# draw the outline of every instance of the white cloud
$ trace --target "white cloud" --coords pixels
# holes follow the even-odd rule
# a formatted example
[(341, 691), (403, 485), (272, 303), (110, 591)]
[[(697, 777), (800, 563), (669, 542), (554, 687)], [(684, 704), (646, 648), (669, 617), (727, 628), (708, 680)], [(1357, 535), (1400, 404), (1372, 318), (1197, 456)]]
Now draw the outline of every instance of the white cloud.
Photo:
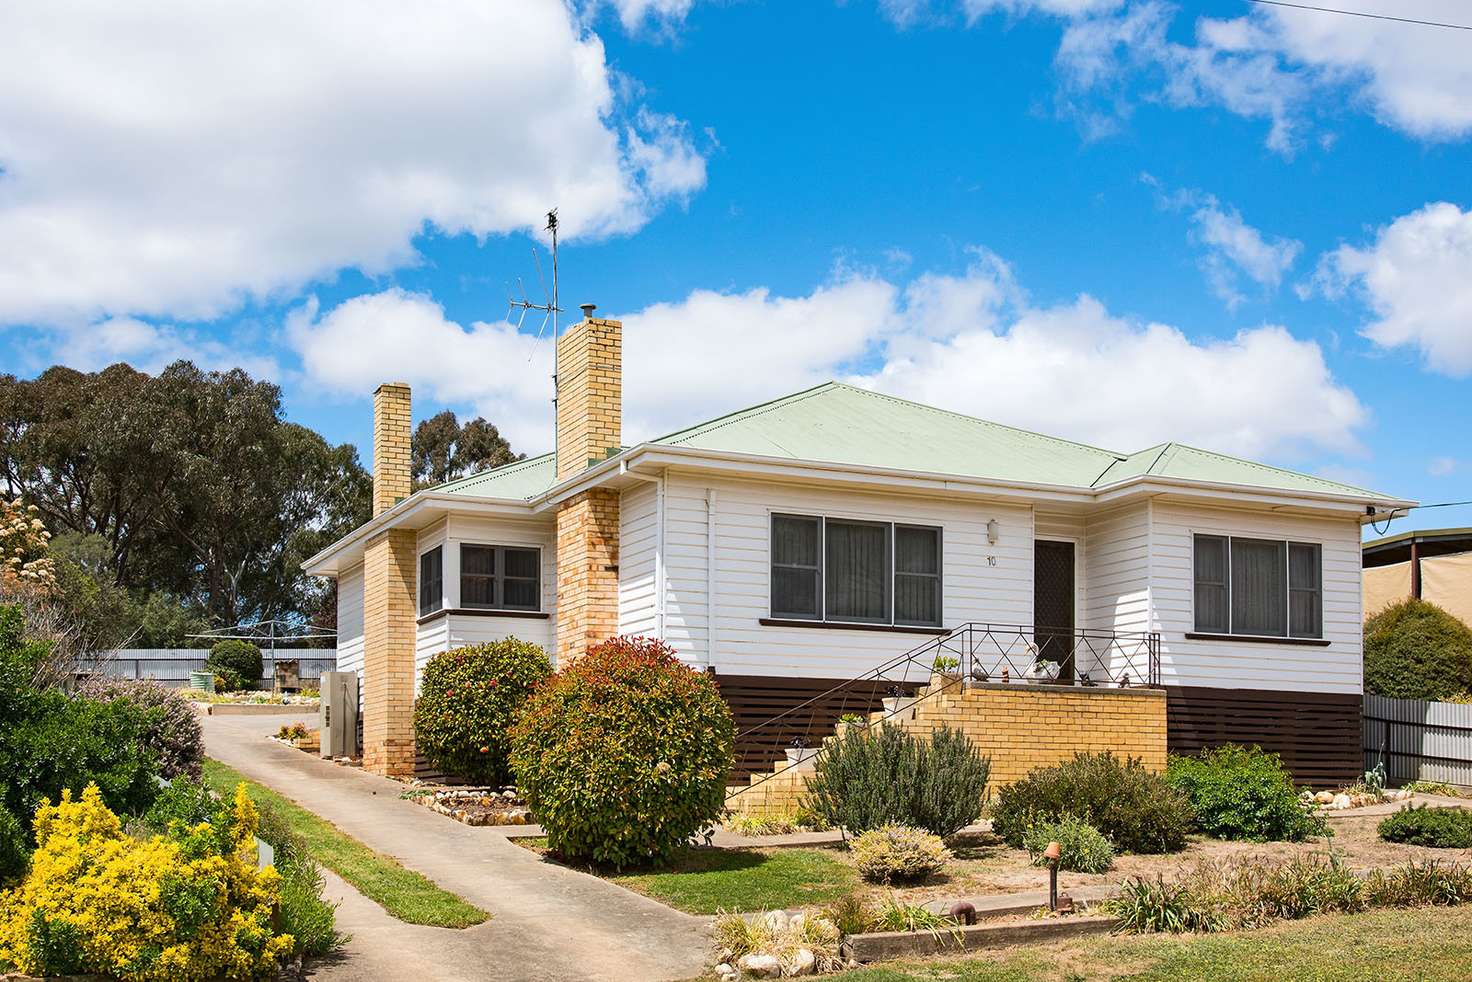
[(1419, 349), (1428, 369), (1456, 377), (1472, 376), (1472, 214), (1449, 202), (1430, 203), (1378, 230), (1373, 242), (1362, 248), (1345, 245), (1321, 258), (1314, 284), (1331, 297), (1348, 288), (1361, 296), (1378, 318), (1364, 328), (1364, 335), (1383, 348), (1411, 346)]
[(1439, 456), (1432, 459), (1427, 468), (1429, 475), (1438, 477), (1450, 475), (1456, 470), (1458, 461), (1454, 458), (1447, 456)]
[(1247, 299), (1242, 292), (1240, 279), (1246, 277), (1267, 293), (1277, 290), (1285, 273), (1291, 268), (1302, 248), (1302, 244), (1295, 240), (1264, 235), (1260, 230), (1246, 223), (1236, 208), (1222, 203), (1212, 194), (1189, 189), (1170, 194), (1165, 193), (1158, 180), (1146, 173), (1141, 180), (1160, 191), (1160, 204), (1170, 209), (1188, 211), (1192, 225), (1191, 239), (1205, 250), (1199, 262), (1211, 288), (1232, 310)]
[[(1191, 43), (1167, 37), (1179, 8), (1157, 0), (954, 0), (970, 22), (991, 11), (1055, 16), (1068, 22), (1056, 58), (1065, 80), (1067, 107), (1079, 115), (1088, 135), (1109, 132), (1130, 106), (1124, 85), (1140, 76), (1159, 81), (1159, 90), (1144, 96), (1178, 106), (1218, 105), (1239, 116), (1269, 120), (1268, 147), (1285, 154), (1293, 152), (1309, 116), (1325, 104), (1359, 103), (1384, 124), (1426, 140), (1460, 139), (1472, 132), (1472, 58), (1468, 58), (1465, 32), (1280, 7), (1258, 7), (1239, 18), (1196, 17)], [(1424, 19), (1468, 23), (1466, 0), (1420, 0), (1413, 14)], [(1345, 0), (1352, 10), (1407, 15), (1405, 9), (1387, 0)], [(1089, 95), (1102, 96), (1102, 103), (1089, 103)]]
[[(694, 4), (694, 0), (605, 0), (615, 9), (624, 28), (630, 31), (636, 31), (651, 23), (667, 27), (682, 22)], [(597, 0), (593, 0), (586, 6), (593, 7), (599, 6)]]
[(562, 0), (488, 4), (477, 0), (264, 2), (236, 6), (149, 0), (123, 4), (87, 0), (0, 4), (0, 263), (0, 323), (67, 323), (124, 315), (200, 318), (215, 316), (249, 297), (278, 297), (349, 266), (376, 274), (416, 261), (413, 238), (428, 227), (448, 233), (496, 234), (538, 227), (547, 208), (558, 205), (569, 237), (636, 231), (669, 198), (682, 199), (704, 185), (704, 163), (683, 122), (631, 104), (607, 63), (602, 42), (582, 28)]
[[(980, 249), (963, 275), (926, 273), (901, 286), (874, 275), (842, 275), (805, 296), (783, 297), (761, 288), (738, 292), (694, 291), (683, 299), (624, 314), (625, 440), (643, 439), (835, 377), (967, 413), (1127, 451), (1174, 439), (1253, 457), (1358, 451), (1356, 432), (1367, 416), (1354, 394), (1333, 378), (1317, 345), (1270, 324), (1223, 339), (1192, 340), (1174, 327), (1116, 317), (1089, 295), (1050, 307), (1029, 304), (1004, 261)], [(550, 446), (550, 346), (543, 342), (528, 365), (529, 339), (503, 324), (454, 325), (428, 298), (391, 291), (350, 301), (323, 315), (304, 309), (288, 329), (309, 380), (340, 392), (366, 396), (379, 381), (401, 377), (434, 400), (469, 404), (498, 423), (520, 449)]]
[(95, 371), (119, 362), (125, 362), (141, 372), (156, 373), (176, 360), (188, 360), (207, 370), (226, 370), (239, 367), (258, 378), (281, 380), (284, 372), (271, 356), (243, 351), (238, 343), (222, 341), (207, 331), (167, 324), (159, 325), (128, 317), (119, 317), (55, 333), (48, 338), (45, 347), (52, 353), (53, 361), (84, 371)]

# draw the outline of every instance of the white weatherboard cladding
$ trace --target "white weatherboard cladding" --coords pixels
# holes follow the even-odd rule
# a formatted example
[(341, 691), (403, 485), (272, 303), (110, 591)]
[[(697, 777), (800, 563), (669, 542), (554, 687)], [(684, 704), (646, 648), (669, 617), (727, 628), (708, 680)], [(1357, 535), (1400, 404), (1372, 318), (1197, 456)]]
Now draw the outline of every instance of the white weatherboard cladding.
[(362, 672), (364, 658), (364, 585), (363, 566), (359, 564), (339, 575), (337, 583), (337, 670)]
[[(943, 529), (943, 621), (948, 627), (970, 620), (1012, 625), (1031, 625), (1033, 580), (1033, 518), (1029, 506), (838, 490), (731, 479), (718, 479), (672, 474), (665, 478), (665, 638), (690, 664), (710, 664), (721, 674), (845, 679), (860, 676), (877, 665), (927, 641), (922, 635), (898, 632), (762, 626), (758, 620), (769, 616), (769, 563), (770, 515), (776, 512), (933, 525)], [(715, 522), (718, 647), (711, 658), (708, 648), (708, 489), (716, 489)], [(986, 523), (993, 518), (999, 523), (998, 543), (988, 544)]]
[(657, 575), (657, 491), (655, 483), (645, 483), (625, 491), (621, 495), (620, 514), (618, 613), (619, 633), (625, 635), (658, 636)]
[(536, 547), (541, 549), (541, 607), (550, 617), (485, 616), (451, 613), (418, 625), (415, 668), (420, 669), (435, 654), (461, 646), (491, 642), (513, 637), (540, 645), (555, 661), (555, 617), (556, 583), (555, 527), (547, 522), (451, 515), (447, 521), (422, 532), (419, 538), (419, 553), (440, 543), (445, 546), (444, 567), (445, 606), (453, 610), (460, 605), (459, 551), (461, 544)]
[(1084, 575), (1088, 587), (1083, 608), (1082, 626), (1092, 630), (1119, 632), (1140, 632), (1150, 630), (1149, 553), (1149, 505), (1143, 503), (1091, 514), (1087, 517)]
[[(1162, 633), (1162, 677), (1166, 685), (1195, 685), (1234, 688), (1355, 693), (1362, 692), (1361, 529), (1355, 518), (1335, 519), (1305, 517), (1155, 501), (1151, 506), (1150, 540), (1150, 591), (1154, 607), (1154, 628)], [(1267, 642), (1188, 640), (1183, 635), (1194, 630), (1192, 559), (1192, 536), (1197, 533), (1256, 537), (1321, 543), (1323, 567), (1323, 627), (1328, 646), (1305, 646)]]

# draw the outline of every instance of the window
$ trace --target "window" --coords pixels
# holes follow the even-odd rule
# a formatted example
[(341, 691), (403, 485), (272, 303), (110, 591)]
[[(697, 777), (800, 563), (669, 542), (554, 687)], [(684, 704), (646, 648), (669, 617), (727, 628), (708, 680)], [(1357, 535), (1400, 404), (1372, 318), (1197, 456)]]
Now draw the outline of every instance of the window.
[(941, 537), (939, 528), (895, 525), (895, 568), (894, 585), (895, 623), (907, 625), (939, 626), (941, 621)]
[(890, 541), (892, 533), (891, 526), (879, 523), (826, 520), (824, 529), (825, 545), (825, 619), (869, 623), (888, 623), (890, 619), (889, 590), (891, 579)]
[(771, 615), (776, 618), (867, 624), (940, 627), (941, 623), (941, 532), (940, 528), (811, 516), (773, 515), (771, 545)]
[(520, 610), (539, 611), (540, 555), (538, 549), (497, 546), (469, 545), (461, 545), (461, 588), (460, 607), (471, 609)]
[(440, 610), (443, 605), (443, 547), (438, 546), (420, 555), (419, 563), (419, 614), (424, 615)]
[(821, 597), (821, 519), (778, 515), (773, 517), (772, 546), (772, 616), (777, 617), (820, 620), (822, 616), (820, 605)]
[(1255, 538), (1195, 535), (1193, 560), (1195, 628), (1198, 632), (1265, 637), (1322, 638), (1322, 578), (1321, 545)]

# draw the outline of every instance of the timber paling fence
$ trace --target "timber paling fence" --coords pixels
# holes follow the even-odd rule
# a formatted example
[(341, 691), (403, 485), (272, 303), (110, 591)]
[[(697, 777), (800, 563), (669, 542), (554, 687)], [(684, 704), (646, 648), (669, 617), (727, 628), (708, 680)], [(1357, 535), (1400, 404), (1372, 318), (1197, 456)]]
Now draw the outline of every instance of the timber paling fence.
[[(88, 674), (133, 679), (151, 679), (172, 687), (185, 687), (189, 685), (191, 671), (204, 671), (209, 648), (164, 648), (160, 649), (118, 649), (83, 667)], [(323, 671), (333, 671), (336, 667), (336, 650), (331, 648), (276, 648), (276, 661), (295, 660), (299, 662), (299, 680), (304, 685), (316, 685)], [(259, 687), (268, 690), (273, 687), (270, 653), (263, 650), (263, 674)]]
[(1366, 770), (1372, 769), (1383, 760), (1390, 784), (1400, 784), (1416, 780), (1435, 781), (1472, 788), (1472, 704), (1395, 699), (1366, 693), (1364, 697), (1363, 742)]

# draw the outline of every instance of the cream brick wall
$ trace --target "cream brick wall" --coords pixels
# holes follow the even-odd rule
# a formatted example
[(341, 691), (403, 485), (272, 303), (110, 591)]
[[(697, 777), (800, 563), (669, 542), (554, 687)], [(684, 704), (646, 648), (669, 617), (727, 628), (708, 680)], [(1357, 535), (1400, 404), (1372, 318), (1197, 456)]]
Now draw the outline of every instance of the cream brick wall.
[(416, 534), (411, 530), (391, 529), (375, 537), (365, 547), (364, 568), (363, 763), (365, 770), (382, 775), (404, 776), (413, 774), (414, 752), (413, 711), (415, 684), (416, 607), (414, 601), (416, 550)]
[[(1162, 771), (1166, 763), (1166, 696), (1163, 689), (1059, 688), (995, 683), (930, 695), (914, 705), (913, 719), (896, 718), (882, 725), (897, 725), (920, 736), (946, 725), (961, 731), (992, 760), (990, 791), (1026, 776), (1033, 769), (1056, 765), (1072, 758), (1076, 753), (1112, 751), (1118, 756), (1138, 757), (1152, 771)], [(750, 786), (727, 803), (737, 813), (756, 815), (790, 813), (802, 804), (812, 762), (794, 767), (780, 766), (774, 776), (755, 775)]]

